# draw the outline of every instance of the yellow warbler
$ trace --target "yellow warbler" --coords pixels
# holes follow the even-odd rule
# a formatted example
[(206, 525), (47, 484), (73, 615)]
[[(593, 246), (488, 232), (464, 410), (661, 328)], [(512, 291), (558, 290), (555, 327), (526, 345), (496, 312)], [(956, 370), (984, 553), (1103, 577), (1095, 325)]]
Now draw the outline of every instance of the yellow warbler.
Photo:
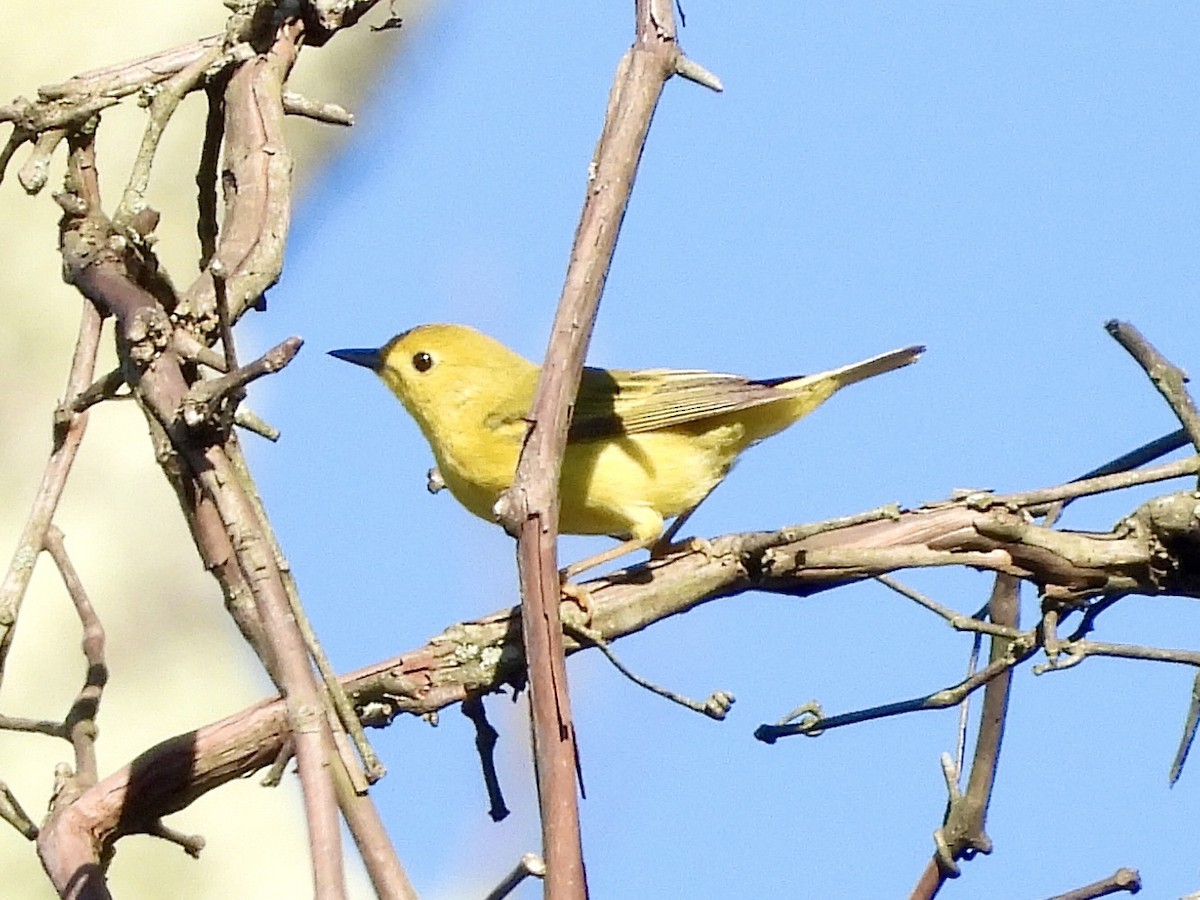
[[(686, 515), (723, 479), (743, 450), (796, 422), (843, 386), (914, 363), (925, 348), (916, 345), (815, 375), (761, 380), (696, 370), (584, 370), (570, 426), (560, 482), (560, 533), (611, 535), (645, 547), (662, 537), (665, 519)], [(331, 350), (333, 357), (374, 370), (417, 422), (431, 448), (444, 483), (461, 504), (477, 516), (494, 522), (494, 504), (513, 479), (540, 368), (488, 336), (463, 325), (429, 324), (399, 334), (380, 348)], [(589, 565), (620, 555), (611, 551), (589, 561)]]

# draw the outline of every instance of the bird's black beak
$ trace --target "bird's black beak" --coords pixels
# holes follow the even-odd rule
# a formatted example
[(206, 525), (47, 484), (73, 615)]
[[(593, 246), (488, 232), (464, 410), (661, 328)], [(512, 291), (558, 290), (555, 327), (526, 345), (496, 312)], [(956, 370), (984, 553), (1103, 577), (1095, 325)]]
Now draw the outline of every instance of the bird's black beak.
[(347, 362), (378, 372), (383, 363), (382, 357), (379, 349), (340, 349), (328, 351), (328, 355)]

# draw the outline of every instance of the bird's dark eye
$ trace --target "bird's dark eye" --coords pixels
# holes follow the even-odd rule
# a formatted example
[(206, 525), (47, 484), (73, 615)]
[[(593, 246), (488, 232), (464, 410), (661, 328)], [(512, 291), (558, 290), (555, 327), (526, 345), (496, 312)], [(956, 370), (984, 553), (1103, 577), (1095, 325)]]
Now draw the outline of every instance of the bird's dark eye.
[(427, 372), (433, 365), (433, 358), (426, 352), (419, 352), (414, 355), (412, 359), (413, 367), (419, 372)]

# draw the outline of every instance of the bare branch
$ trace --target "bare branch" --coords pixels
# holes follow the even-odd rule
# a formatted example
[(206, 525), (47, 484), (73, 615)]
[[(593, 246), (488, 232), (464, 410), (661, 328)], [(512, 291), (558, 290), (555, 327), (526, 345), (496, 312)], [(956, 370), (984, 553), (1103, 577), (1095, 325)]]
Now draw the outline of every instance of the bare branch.
[(198, 85), (205, 72), (221, 55), (221, 47), (214, 47), (207, 50), (186, 66), (166, 80), (150, 107), (147, 125), (129, 180), (117, 209), (112, 217), (112, 226), (119, 231), (124, 231), (133, 219), (145, 206), (145, 193), (148, 187), (151, 167), (158, 148), (160, 138), (183, 97)]
[(522, 856), (517, 865), (495, 888), (486, 895), (485, 900), (502, 900), (507, 897), (525, 880), (529, 877), (545, 878), (546, 868), (544, 861), (537, 854), (527, 853)]
[(1184, 372), (1164, 357), (1132, 324), (1111, 319), (1106, 325), (1106, 329), (1139, 364), (1176, 415), (1196, 450), (1200, 454), (1200, 413), (1197, 409), (1185, 386), (1188, 379)]
[(692, 711), (700, 713), (718, 721), (724, 720), (735, 702), (734, 695), (725, 691), (714, 691), (704, 703), (698, 702), (665, 688), (639, 676), (620, 661), (611, 648), (602, 638), (590, 629), (564, 621), (564, 628), (570, 636), (586, 645), (590, 645), (598, 649), (621, 674), (636, 685), (654, 694)]
[[(985, 830), (986, 815), (994, 784), (1011, 688), (1012, 670), (1030, 641), (993, 635), (988, 669), (999, 664), (998, 675), (987, 682), (980, 717), (979, 730), (966, 791), (950, 799), (943, 826), (934, 833), (938, 851), (935, 858), (946, 876), (957, 874), (957, 859), (971, 859), (976, 853), (991, 853), (992, 843)], [(997, 575), (989, 603), (989, 618), (999, 627), (1016, 630), (1019, 618), (1019, 582), (1011, 576)]]
[(57, 566), (80, 619), (83, 631), (82, 648), (87, 667), (84, 684), (64, 720), (64, 729), (75, 750), (75, 781), (77, 788), (89, 788), (98, 781), (98, 770), (95, 747), (97, 728), (96, 720), (104, 688), (108, 680), (108, 669), (105, 658), (105, 633), (93, 606), (67, 553), (61, 531), (52, 525), (46, 534), (46, 547)]
[(531, 425), (512, 486), (497, 502), (497, 514), (509, 533), (518, 537), (518, 564), (522, 601), (522, 628), (529, 669), (535, 758), (547, 875), (546, 896), (551, 899), (586, 896), (576, 794), (577, 751), (568, 695), (560, 625), (554, 613), (559, 587), (556, 545), (559, 509), (558, 486), (571, 403), (578, 389), (586, 349), (652, 117), (665, 83), (676, 72), (682, 55), (675, 40), (674, 11), (670, 0), (637, 0), (635, 41), (620, 62), (610, 94), (604, 126), (590, 167), (587, 190), (543, 368), (529, 416)]
[(253, 362), (217, 378), (198, 381), (191, 387), (182, 402), (180, 411), (184, 421), (191, 427), (197, 427), (211, 420), (226, 401), (239, 394), (246, 385), (257, 379), (279, 371), (289, 364), (304, 343), (299, 337), (291, 337), (275, 346)]
[(1047, 900), (1091, 900), (1121, 892), (1126, 892), (1133, 894), (1140, 892), (1142, 886), (1139, 873), (1136, 869), (1128, 868), (1121, 868), (1108, 877), (1101, 880), (1052, 897)]
[(7, 784), (0, 782), (0, 817), (10, 824), (27, 839), (32, 841), (37, 839), (39, 831), (36, 825), (27, 814)]

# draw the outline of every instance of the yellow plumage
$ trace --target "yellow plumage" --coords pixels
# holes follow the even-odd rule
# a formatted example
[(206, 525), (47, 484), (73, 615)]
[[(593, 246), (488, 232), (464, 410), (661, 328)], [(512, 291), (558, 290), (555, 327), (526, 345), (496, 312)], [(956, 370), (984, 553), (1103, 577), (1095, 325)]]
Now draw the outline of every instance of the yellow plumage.
[[(739, 376), (689, 370), (584, 370), (563, 462), (559, 529), (562, 533), (611, 535), (649, 545), (663, 533), (664, 520), (689, 512), (723, 479), (741, 452), (805, 416), (841, 387), (915, 362), (924, 347), (909, 347), (812, 376), (756, 381)], [(494, 522), (493, 506), (514, 475), (540, 368), (488, 336), (462, 325), (432, 324), (405, 331), (377, 350), (336, 350), (330, 355), (374, 370), (412, 415), (429, 443), (446, 486), (469, 511)]]

